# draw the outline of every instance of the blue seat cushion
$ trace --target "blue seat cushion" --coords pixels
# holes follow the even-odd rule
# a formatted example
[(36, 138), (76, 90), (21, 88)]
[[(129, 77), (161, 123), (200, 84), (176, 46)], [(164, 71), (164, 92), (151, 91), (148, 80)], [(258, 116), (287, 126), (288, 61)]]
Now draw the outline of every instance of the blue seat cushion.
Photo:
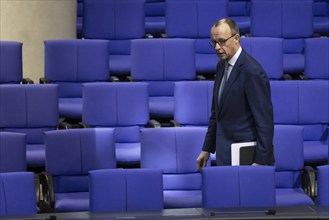
[(55, 196), (56, 203), (55, 204), (55, 209), (60, 212), (65, 212), (84, 211), (88, 211), (89, 209), (89, 192), (76, 192), (72, 193), (56, 193)]
[(300, 188), (289, 188), (291, 189), (283, 188), (279, 188), (277, 189), (276, 190), (276, 206), (299, 206), (314, 205), (314, 203), (308, 195)]
[(164, 208), (194, 208), (201, 207), (202, 205), (202, 195), (201, 190), (164, 190)]

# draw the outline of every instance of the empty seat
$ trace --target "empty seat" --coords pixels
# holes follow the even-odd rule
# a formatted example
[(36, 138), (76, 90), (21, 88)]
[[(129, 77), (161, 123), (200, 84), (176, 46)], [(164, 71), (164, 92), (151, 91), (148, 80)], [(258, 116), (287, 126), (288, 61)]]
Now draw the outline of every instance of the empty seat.
[(52, 131), (45, 132), (46, 156), (46, 171), (43, 176), (46, 184), (43, 191), (48, 199), (49, 206), (59, 212), (89, 211), (89, 189), (88, 172), (92, 170), (116, 168), (116, 164), (114, 144), (114, 130), (109, 128), (86, 128), (84, 129), (72, 129)]
[(250, 0), (229, 0), (228, 2), (228, 6), (227, 10), (228, 16), (235, 20), (239, 27), (240, 33), (240, 34), (244, 35), (245, 34), (249, 34), (250, 32), (250, 28), (251, 24), (250, 19), (250, 14), (251, 6)]
[(111, 74), (117, 76), (130, 75), (131, 62), (130, 51), (130, 42), (132, 39), (143, 38), (145, 37), (145, 0), (84, 0), (83, 36), (87, 39), (103, 39), (110, 40), (108, 54), (109, 52), (109, 58), (108, 63)]
[(328, 64), (329, 56), (329, 38), (327, 37), (322, 37), (320, 38), (309, 38), (305, 40), (305, 75), (310, 79), (329, 80), (329, 62)]
[(23, 44), (22, 42), (12, 41), (0, 41), (0, 84), (18, 84), (22, 83), (29, 84), (33, 84), (33, 81), (27, 78), (23, 78), (23, 67), (22, 48)]
[(162, 171), (159, 169), (141, 169), (138, 168), (134, 169), (111, 169), (90, 171), (89, 180), (90, 178), (90, 212), (108, 212), (119, 211), (123, 212), (130, 211), (146, 211), (163, 210), (163, 202)]
[(37, 84), (33, 85), (30, 85), (0, 85), (0, 130), (2, 131), (24, 133), (26, 134), (26, 156), (27, 166), (31, 168), (40, 168), (44, 167), (45, 161), (45, 150), (44, 145), (43, 132), (57, 129), (59, 124), (58, 101), (58, 85), (43, 85)]
[(213, 93), (214, 81), (193, 81), (191, 82), (176, 82), (175, 85), (174, 97), (175, 103), (174, 120), (182, 126), (199, 126), (208, 127), (209, 119), (211, 112)]
[(195, 45), (196, 45), (195, 49), (196, 69), (197, 73), (211, 77), (215, 74), (218, 58), (213, 47), (209, 46), (210, 30), (217, 19), (227, 17), (227, 0), (166, 0), (166, 35), (170, 38), (188, 38), (196, 40)]
[(152, 117), (172, 118), (174, 113), (174, 82), (179, 81), (191, 81), (196, 79), (194, 48), (194, 40), (188, 39), (138, 39), (132, 41), (131, 55), (132, 57), (131, 76), (134, 81), (148, 82), (149, 105), (151, 118)]
[[(175, 127), (170, 128), (150, 128), (141, 130), (141, 168), (154, 168), (163, 170), (163, 181), (164, 203), (164, 208), (190, 208), (201, 207), (202, 203), (202, 194), (201, 190), (202, 182), (201, 174), (197, 171), (197, 167), (195, 161), (200, 152), (206, 132), (207, 128)], [(210, 160), (208, 164), (210, 166)]]
[(83, 84), (83, 107), (82, 122), (86, 125), (92, 127), (108, 127), (115, 128), (115, 140), (116, 158), (119, 166), (133, 166), (139, 166), (140, 160), (140, 128), (145, 127), (149, 121), (148, 92), (146, 83), (141, 83), (120, 82), (116, 83), (101, 83)]
[(323, 165), (317, 167), (317, 205), (322, 206), (329, 206), (329, 165)]
[(219, 166), (215, 167), (207, 167), (202, 169), (202, 206), (205, 208), (223, 208), (232, 207), (236, 208), (241, 207), (272, 207), (276, 205), (275, 186), (275, 167), (271, 166)]
[(301, 74), (304, 70), (305, 65), (304, 48), (304, 39), (313, 36), (313, 0), (281, 0), (277, 1), (269, 0), (252, 0), (251, 20), (251, 35), (257, 37), (276, 37), (284, 39), (283, 45), (284, 57), (284, 72), (290, 74)]
[(329, 2), (326, 0), (314, 0), (313, 9), (313, 21), (314, 33), (320, 35), (329, 36)]
[(146, 0), (145, 5), (145, 30), (146, 34), (150, 34), (156, 37), (160, 36), (165, 33), (165, 0)]
[(276, 169), (276, 206), (297, 206), (314, 205), (314, 202), (312, 200), (304, 191), (301, 184), (302, 175), (302, 171), (304, 166), (303, 143), (303, 128), (299, 126), (289, 125), (275, 125), (274, 136), (273, 144), (274, 144), (275, 165)]
[(85, 40), (75, 39), (73, 40), (46, 40), (44, 45), (45, 49), (45, 66), (44, 81), (60, 85), (59, 86), (59, 110), (60, 116), (66, 118), (81, 119), (82, 111), (82, 83), (102, 81), (109, 81), (108, 54), (108, 41), (104, 40)]
[(304, 157), (305, 163), (310, 163), (317, 164), (326, 163), (328, 160), (329, 132), (328, 128), (329, 122), (329, 80), (304, 80), (298, 82), (299, 90), (299, 97), (298, 101), (299, 105), (299, 125), (304, 128), (304, 134), (303, 138), (304, 142)]
[(11, 172), (7, 173), (0, 173), (0, 217), (11, 216), (21, 216), (32, 215), (37, 214), (37, 205), (35, 183), (34, 178), (34, 174), (31, 172)]
[(13, 172), (26, 171), (27, 166), (26, 161), (26, 134), (10, 132), (0, 132), (0, 173), (5, 172)]
[(279, 38), (263, 37), (243, 37), (240, 39), (241, 47), (245, 50), (261, 64), (270, 80), (278, 80), (282, 78), (284, 73), (283, 64), (284, 60), (283, 59), (283, 39)]

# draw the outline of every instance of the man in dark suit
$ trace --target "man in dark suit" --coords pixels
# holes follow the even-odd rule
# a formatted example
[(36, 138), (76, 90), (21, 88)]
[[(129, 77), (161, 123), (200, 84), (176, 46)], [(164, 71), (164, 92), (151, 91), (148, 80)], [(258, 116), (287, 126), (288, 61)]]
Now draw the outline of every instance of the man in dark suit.
[(216, 76), (213, 93), (212, 108), (207, 132), (202, 150), (197, 160), (197, 165), (199, 170), (206, 165), (211, 153), (216, 152), (216, 165), (231, 165), (231, 143), (257, 141), (255, 152), (253, 165), (273, 165), (274, 161), (273, 150), (273, 135), (274, 131), (273, 114), (271, 99), (269, 80), (265, 71), (259, 63), (245, 51), (240, 47), (240, 39), (238, 26), (231, 18), (226, 18), (217, 21), (211, 29), (211, 39), (210, 43), (214, 48), (220, 60), (217, 65)]

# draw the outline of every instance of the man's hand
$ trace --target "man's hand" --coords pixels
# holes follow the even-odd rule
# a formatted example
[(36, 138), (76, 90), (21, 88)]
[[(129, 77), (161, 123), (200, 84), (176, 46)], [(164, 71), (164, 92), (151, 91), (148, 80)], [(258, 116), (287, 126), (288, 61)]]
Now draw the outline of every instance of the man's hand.
[(196, 161), (197, 163), (197, 167), (198, 171), (201, 171), (201, 168), (205, 167), (210, 156), (210, 153), (205, 151), (201, 151), (201, 152), (198, 157)]

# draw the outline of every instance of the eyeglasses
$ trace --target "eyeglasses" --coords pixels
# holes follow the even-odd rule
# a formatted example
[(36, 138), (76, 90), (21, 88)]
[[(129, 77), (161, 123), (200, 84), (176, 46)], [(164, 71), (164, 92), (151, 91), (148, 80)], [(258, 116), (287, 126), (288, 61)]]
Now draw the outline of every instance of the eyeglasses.
[(215, 48), (218, 43), (220, 46), (224, 46), (227, 41), (231, 38), (235, 36), (237, 34), (234, 34), (232, 35), (228, 38), (223, 40), (213, 40), (209, 41), (209, 44), (213, 47)]

